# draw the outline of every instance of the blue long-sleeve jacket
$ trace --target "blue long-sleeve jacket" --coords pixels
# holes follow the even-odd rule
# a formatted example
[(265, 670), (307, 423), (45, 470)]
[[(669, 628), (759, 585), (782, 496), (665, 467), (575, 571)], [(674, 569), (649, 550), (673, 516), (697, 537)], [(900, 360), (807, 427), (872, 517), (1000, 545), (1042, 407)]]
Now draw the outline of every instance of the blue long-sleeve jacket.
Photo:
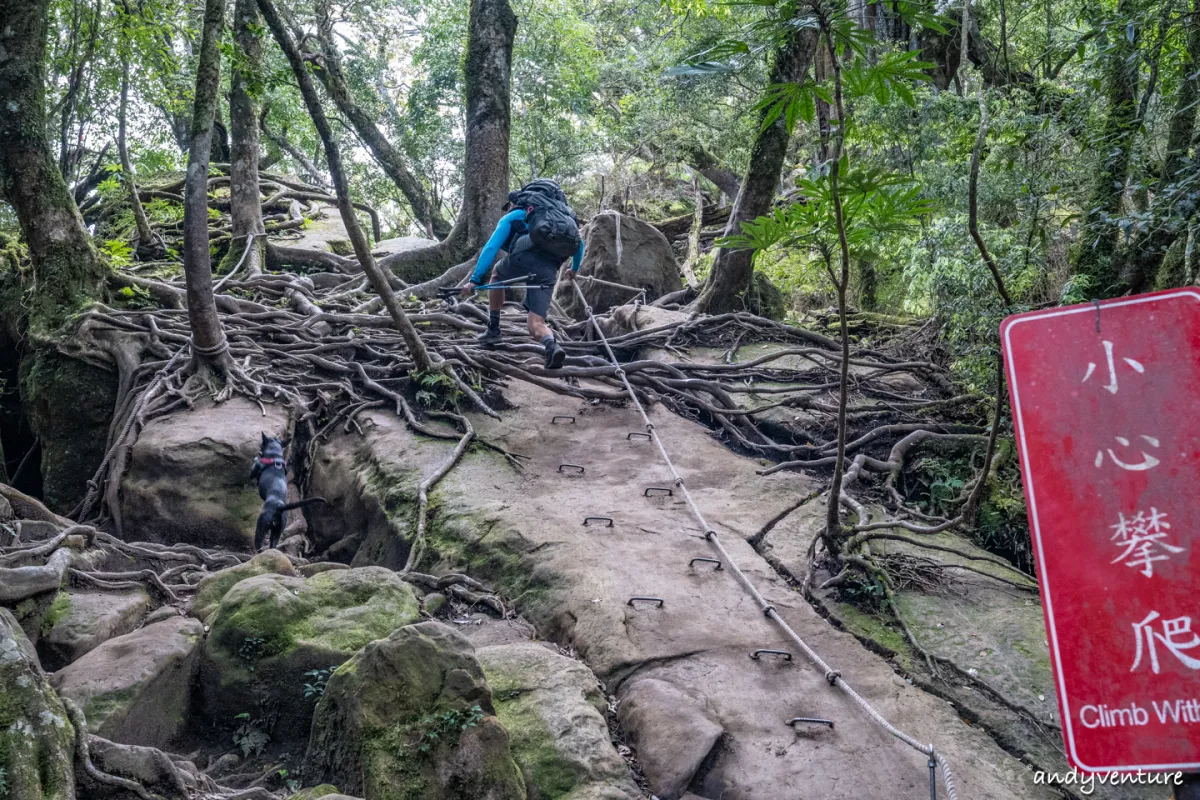
[[(470, 282), (478, 285), (483, 283), (483, 279), (492, 266), (497, 254), (503, 247), (511, 236), (513, 222), (523, 222), (526, 218), (526, 211), (522, 209), (515, 209), (501, 218), (495, 230), (478, 257), (475, 269), (471, 277)], [(579, 272), (584, 251), (584, 245), (581, 239), (578, 249), (572, 258), (572, 271)]]

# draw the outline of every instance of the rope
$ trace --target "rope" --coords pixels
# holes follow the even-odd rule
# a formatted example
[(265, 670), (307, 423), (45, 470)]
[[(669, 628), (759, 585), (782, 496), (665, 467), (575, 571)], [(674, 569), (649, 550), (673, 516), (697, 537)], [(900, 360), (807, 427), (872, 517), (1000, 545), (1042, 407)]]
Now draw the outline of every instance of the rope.
[(950, 767), (946, 759), (930, 744), (922, 744), (893, 725), (845, 682), (840, 673), (823, 660), (781, 617), (775, 607), (766, 600), (732, 558), (721, 542), (716, 532), (707, 522), (666, 450), (662, 441), (628, 380), (625, 372), (615, 355), (579, 286), (573, 285), (588, 318), (636, 409), (642, 417), (647, 432), (655, 443), (672, 476), (673, 482), (683, 496), (695, 518), (705, 532), (705, 536), (721, 556), (724, 564), (753, 598), (765, 615), (776, 622), (814, 664), (820, 668), (829, 684), (840, 689), (886, 731), (911, 747), (937, 762), (941, 769), (949, 800), (957, 800), (957, 793)]
[(214, 358), (224, 354), (229, 349), (228, 340), (223, 334), (221, 340), (217, 345), (210, 347), (203, 347), (194, 342), (194, 340), (190, 340), (193, 352), (207, 358)]

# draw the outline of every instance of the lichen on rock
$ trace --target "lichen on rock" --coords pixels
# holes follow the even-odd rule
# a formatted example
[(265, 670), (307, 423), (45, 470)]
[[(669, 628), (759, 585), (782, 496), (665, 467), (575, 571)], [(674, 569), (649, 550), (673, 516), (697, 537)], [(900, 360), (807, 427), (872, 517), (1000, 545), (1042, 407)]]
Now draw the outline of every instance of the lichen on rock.
[(385, 639), (370, 643), (333, 674), (314, 715), (313, 728), (305, 761), (305, 775), (314, 780), (326, 780), (369, 800), (527, 800), (523, 778), (511, 754), (508, 735), (494, 715), (492, 696), (468, 639), (447, 626), (431, 621), (398, 629)]
[(11, 614), (0, 608), (0, 767), (5, 777), (6, 790), (3, 796), (15, 800), (75, 800), (74, 767), (74, 732), (62, 703), (42, 673), (32, 646)]
[(308, 578), (270, 573), (243, 579), (226, 592), (210, 619), (211, 632), (204, 646), (201, 677), (205, 714), (217, 725), (227, 724), (242, 712), (256, 717), (269, 707), (279, 715), (272, 736), (297, 740), (306, 738), (316, 697), (305, 697), (305, 672), (335, 668), (367, 644), (419, 619), (419, 605), (411, 587), (390, 570), (377, 567), (323, 572)]

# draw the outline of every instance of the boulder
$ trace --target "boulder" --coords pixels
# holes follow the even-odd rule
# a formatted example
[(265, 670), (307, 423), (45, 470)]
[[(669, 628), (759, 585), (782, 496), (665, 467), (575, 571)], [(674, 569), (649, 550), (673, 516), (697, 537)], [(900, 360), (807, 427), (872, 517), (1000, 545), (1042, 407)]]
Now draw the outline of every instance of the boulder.
[(317, 697), (306, 691), (304, 685), (317, 683), (305, 673), (336, 668), (365, 645), (419, 619), (419, 606), (410, 586), (388, 569), (368, 568), (323, 572), (308, 579), (270, 573), (242, 580), (226, 593), (210, 619), (211, 632), (204, 646), (200, 680), (204, 713), (215, 725), (226, 725), (243, 712), (258, 718), (263, 708), (274, 708), (278, 716), (271, 734), (276, 741), (306, 739)]
[(318, 786), (302, 790), (288, 798), (288, 800), (347, 800), (348, 796), (340, 794), (337, 787), (327, 784), (323, 784)]
[(115, 637), (127, 634), (136, 629), (146, 616), (150, 606), (150, 598), (144, 589), (118, 592), (83, 591), (60, 591), (42, 622), (44, 634), (38, 641), (38, 651), (45, 669), (57, 670), (75, 661), (98, 646)]
[(32, 646), (11, 614), (0, 608), (0, 769), (4, 776), (4, 797), (14, 800), (70, 800), (75, 797), (73, 761), (74, 753), (74, 732), (62, 703), (43, 674)]
[(194, 409), (155, 419), (144, 428), (132, 450), (128, 470), (122, 482), (120, 507), (124, 529), (137, 532), (137, 538), (168, 544), (183, 543), (248, 551), (252, 548), (256, 518), (263, 504), (248, 474), (260, 444), (260, 431), (273, 436), (285, 436), (289, 427), (287, 413), (280, 405), (267, 405), (265, 418), (258, 404), (243, 398), (234, 398), (218, 405), (199, 403)]
[(230, 589), (243, 580), (265, 574), (277, 574), (294, 577), (297, 573), (290, 560), (277, 550), (266, 550), (246, 562), (205, 576), (199, 583), (193, 599), (189, 607), (189, 613), (204, 622), (216, 609), (218, 604)]
[(48, 509), (66, 515), (85, 497), (87, 486), (105, 455), (109, 429), (117, 396), (117, 374), (113, 371), (63, 354), (53, 349), (37, 349), (22, 360), (20, 374), (22, 404), (30, 424), (41, 445), (40, 461), (43, 485), (42, 498)]
[(531, 799), (569, 797), (575, 800), (634, 800), (643, 796), (631, 779), (627, 765), (612, 746), (604, 713), (608, 706), (595, 677), (585, 665), (534, 641), (479, 648), (477, 653), (493, 695), (497, 716), (509, 734), (513, 756), (522, 770)]
[(191, 685), (199, 646), (204, 630), (200, 622), (186, 617), (176, 617), (109, 640), (89, 652), (77, 661), (52, 675), (51, 682), (63, 697), (70, 698), (80, 705), (88, 722), (90, 732), (120, 743), (166, 748), (182, 733), (190, 710)]
[[(584, 230), (585, 251), (580, 274), (625, 286), (646, 289), (646, 302), (683, 288), (673, 250), (665, 236), (651, 225), (635, 218), (607, 211), (596, 216)], [(597, 313), (621, 305), (632, 298), (632, 293), (625, 289), (584, 282), (580, 284), (589, 303)], [(555, 292), (555, 299), (570, 316), (582, 320), (584, 313), (575, 291), (569, 283), (561, 280)]]
[(372, 248), (373, 255), (380, 257), (426, 248), (437, 244), (437, 240), (416, 236), (402, 236), (377, 242)]
[(746, 310), (753, 314), (770, 319), (782, 321), (785, 317), (787, 312), (787, 299), (784, 294), (763, 272), (755, 270), (752, 275), (751, 284), (743, 299)]
[(334, 673), (316, 710), (303, 774), (311, 780), (328, 781), (367, 800), (403, 797), (407, 800), (526, 800), (527, 791), (510, 749), (508, 734), (496, 718), (491, 693), (469, 641), (452, 629), (438, 622), (425, 622), (396, 630), (388, 638), (370, 643)]
[(633, 680), (623, 686), (619, 696), (618, 714), (623, 726), (633, 733), (633, 740), (646, 776), (655, 795), (665, 800), (676, 800), (686, 792), (694, 776), (724, 734), (724, 730), (702, 694), (660, 679), (643, 678)]

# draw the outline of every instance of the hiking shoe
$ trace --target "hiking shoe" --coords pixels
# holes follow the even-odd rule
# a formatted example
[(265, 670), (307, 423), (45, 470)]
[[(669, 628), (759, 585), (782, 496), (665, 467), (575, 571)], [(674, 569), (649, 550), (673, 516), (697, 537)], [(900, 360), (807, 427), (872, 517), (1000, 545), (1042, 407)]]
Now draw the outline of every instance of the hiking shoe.
[(492, 346), (500, 342), (502, 338), (499, 328), (495, 329), (489, 327), (484, 333), (476, 337), (476, 342), (484, 346)]
[(566, 352), (555, 342), (546, 347), (545, 356), (545, 367), (548, 369), (559, 369), (563, 366), (566, 356)]

